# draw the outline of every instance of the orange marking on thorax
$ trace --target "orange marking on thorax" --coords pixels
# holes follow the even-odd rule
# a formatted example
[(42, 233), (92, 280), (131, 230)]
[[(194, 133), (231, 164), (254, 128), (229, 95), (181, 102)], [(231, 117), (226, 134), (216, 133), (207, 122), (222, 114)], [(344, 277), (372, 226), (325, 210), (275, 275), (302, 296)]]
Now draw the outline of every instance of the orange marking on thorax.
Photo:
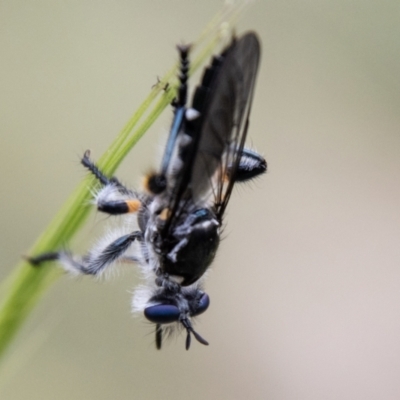
[(170, 212), (171, 212), (169, 208), (164, 208), (161, 212), (159, 216), (160, 219), (164, 221), (170, 216)]
[(142, 185), (145, 190), (149, 192), (150, 192), (149, 187), (149, 180), (152, 175), (153, 174), (149, 173), (143, 177), (142, 180)]
[(142, 186), (147, 192), (152, 193), (152, 192), (150, 189), (150, 185), (149, 183), (150, 181), (156, 173), (154, 170), (151, 170), (143, 176), (142, 181)]

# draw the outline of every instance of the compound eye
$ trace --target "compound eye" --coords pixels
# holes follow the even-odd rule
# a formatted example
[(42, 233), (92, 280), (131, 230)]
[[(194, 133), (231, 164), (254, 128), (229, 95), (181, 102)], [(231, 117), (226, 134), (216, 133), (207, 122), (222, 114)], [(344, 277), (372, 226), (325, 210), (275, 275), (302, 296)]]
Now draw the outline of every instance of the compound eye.
[(152, 322), (158, 324), (165, 324), (174, 322), (178, 321), (180, 314), (179, 308), (173, 305), (165, 304), (161, 304), (148, 307), (144, 310), (144, 314), (147, 319)]
[(200, 299), (198, 305), (197, 309), (196, 310), (194, 314), (193, 312), (193, 316), (196, 316), (201, 314), (207, 310), (209, 306), (210, 302), (210, 298), (209, 297), (205, 292)]

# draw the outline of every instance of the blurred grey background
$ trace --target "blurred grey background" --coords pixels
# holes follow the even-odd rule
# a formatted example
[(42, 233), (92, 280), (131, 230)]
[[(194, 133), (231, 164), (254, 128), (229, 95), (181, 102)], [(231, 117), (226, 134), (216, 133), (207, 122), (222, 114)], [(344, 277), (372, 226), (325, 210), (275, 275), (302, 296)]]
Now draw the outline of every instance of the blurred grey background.
[[(151, 326), (130, 314), (130, 293), (139, 281), (134, 268), (107, 282), (62, 277), (45, 296), (21, 332), (0, 374), (0, 398), (10, 400), (129, 399), (398, 399), (400, 395), (400, 56), (400, 4), (398, 0), (376, 1), (267, 0), (255, 2), (241, 20), (237, 31), (256, 30), (262, 40), (263, 52), (248, 141), (268, 159), (269, 173), (252, 184), (236, 189), (229, 206), (225, 236), (206, 287), (213, 303), (195, 327), (211, 343), (208, 348), (194, 342), (189, 352), (184, 351), (184, 334), (168, 343), (162, 351), (155, 351)], [(0, 103), (1, 127), (0, 165), (1, 195), (0, 230), (1, 276), (6, 276), (22, 254), (26, 252), (85, 174), (78, 158), (89, 147), (95, 160), (102, 154), (156, 81), (176, 60), (175, 43), (193, 41), (222, 4), (214, 0), (192, 1), (45, 1), (1, 1), (0, 6)], [(117, 175), (136, 186), (142, 173), (157, 162), (158, 149), (172, 118), (169, 109), (123, 163)], [(72, 248), (82, 252), (101, 231), (105, 218), (94, 213)]]

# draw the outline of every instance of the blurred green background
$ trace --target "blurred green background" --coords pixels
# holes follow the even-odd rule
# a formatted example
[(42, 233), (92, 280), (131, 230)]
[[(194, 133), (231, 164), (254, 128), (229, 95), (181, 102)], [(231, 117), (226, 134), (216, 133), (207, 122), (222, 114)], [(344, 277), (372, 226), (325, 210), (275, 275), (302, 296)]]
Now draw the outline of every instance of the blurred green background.
[[(130, 294), (139, 281), (133, 267), (108, 282), (64, 277), (51, 288), (23, 328), (0, 371), (0, 398), (42, 400), (175, 399), (398, 399), (400, 395), (400, 6), (398, 0), (382, 1), (265, 0), (254, 2), (241, 20), (237, 31), (256, 30), (262, 40), (263, 54), (251, 119), (249, 142), (268, 159), (269, 173), (254, 183), (236, 189), (229, 206), (225, 237), (205, 287), (213, 303), (195, 327), (211, 343), (208, 348), (194, 342), (189, 352), (184, 351), (184, 334), (174, 339), (156, 352), (152, 329), (143, 319), (130, 316)], [(1, 198), (0, 227), (1, 277), (5, 277), (38, 236), (85, 174), (78, 157), (89, 147), (95, 160), (102, 154), (156, 81), (176, 60), (175, 43), (193, 41), (222, 4), (214, 0), (192, 1), (45, 1), (1, 1), (0, 6), (0, 172)], [(124, 162), (117, 175), (124, 181), (138, 186), (141, 174), (156, 164), (172, 117), (169, 109)], [(94, 213), (72, 248), (82, 252), (101, 231), (106, 218)]]

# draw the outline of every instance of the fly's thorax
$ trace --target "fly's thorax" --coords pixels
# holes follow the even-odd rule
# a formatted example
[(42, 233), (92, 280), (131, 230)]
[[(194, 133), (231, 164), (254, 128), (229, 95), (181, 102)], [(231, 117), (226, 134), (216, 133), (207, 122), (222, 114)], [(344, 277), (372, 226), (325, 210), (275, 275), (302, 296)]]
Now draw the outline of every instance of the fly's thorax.
[[(213, 209), (201, 204), (196, 204), (187, 200), (176, 212), (176, 216), (170, 216), (171, 211), (167, 206), (168, 202), (165, 196), (156, 196), (148, 207), (148, 213), (147, 224), (144, 235), (144, 241), (149, 249), (148, 253), (153, 265), (157, 265), (157, 273), (175, 276), (181, 285), (187, 286), (198, 280), (205, 272), (213, 260), (219, 244), (220, 228), (220, 223)], [(168, 229), (164, 229), (167, 223), (169, 223)]]
[(165, 273), (172, 275), (183, 277), (181, 284), (185, 286), (192, 284), (203, 275), (213, 260), (219, 244), (220, 228), (220, 223), (212, 210), (205, 208), (195, 209), (182, 217), (177, 224), (173, 226), (168, 238), (164, 242), (169, 243), (169, 247), (165, 248), (162, 255), (161, 267)]

